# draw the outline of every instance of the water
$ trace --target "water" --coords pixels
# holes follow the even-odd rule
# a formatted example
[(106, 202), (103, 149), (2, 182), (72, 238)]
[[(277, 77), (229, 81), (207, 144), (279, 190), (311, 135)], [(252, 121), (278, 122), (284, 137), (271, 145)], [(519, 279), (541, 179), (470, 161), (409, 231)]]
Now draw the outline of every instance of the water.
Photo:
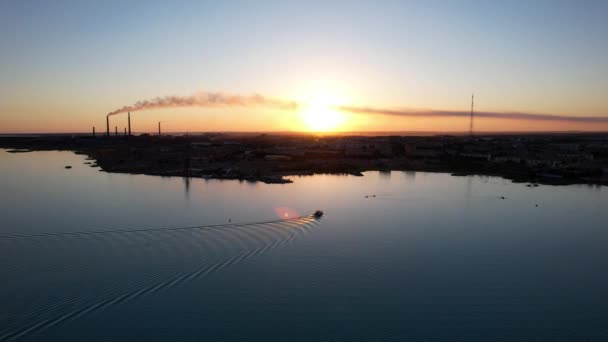
[[(47, 341), (172, 340), (189, 341), (298, 340), (489, 341), (605, 341), (608, 337), (608, 192), (605, 187), (579, 186), (543, 186), (532, 188), (493, 177), (455, 177), (445, 174), (412, 172), (366, 173), (364, 177), (326, 175), (294, 178), (294, 184), (275, 185), (241, 182), (109, 174), (84, 164), (85, 158), (68, 152), (38, 152), (13, 155), (0, 150), (0, 340)], [(104, 232), (98, 230), (127, 230), (203, 226), (195, 229)], [(319, 221), (305, 216), (320, 208), (327, 214)]]

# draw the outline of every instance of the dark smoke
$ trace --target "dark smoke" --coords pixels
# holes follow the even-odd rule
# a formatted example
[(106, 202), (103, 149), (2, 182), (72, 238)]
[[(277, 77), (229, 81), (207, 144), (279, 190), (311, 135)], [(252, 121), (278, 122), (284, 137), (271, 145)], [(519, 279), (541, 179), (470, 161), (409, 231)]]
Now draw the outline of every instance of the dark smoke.
[[(490, 118), (516, 120), (552, 121), (588, 123), (608, 123), (608, 117), (592, 116), (569, 116), (563, 115), (541, 114), (514, 112), (501, 112), (475, 111), (474, 116), (477, 118)], [(336, 108), (341, 111), (353, 113), (368, 114), (411, 117), (469, 117), (470, 111), (444, 110), (395, 110), (366, 107), (340, 106)]]
[[(126, 106), (109, 113), (108, 116), (129, 112), (152, 109), (183, 107), (260, 107), (283, 110), (295, 110), (302, 106), (298, 102), (265, 97), (258, 94), (247, 96), (226, 94), (219, 92), (200, 92), (190, 96), (174, 96), (158, 97), (148, 100), (140, 101), (130, 106)], [(339, 106), (334, 108), (344, 112), (364, 114), (415, 117), (466, 117), (470, 116), (470, 111), (419, 109), (387, 109), (371, 107)], [(475, 111), (475, 118), (491, 118), (513, 120), (553, 121), (587, 123), (608, 123), (608, 117), (598, 116), (576, 116), (511, 112), (501, 112)]]
[(287, 110), (293, 110), (298, 108), (298, 103), (291, 101), (287, 101), (269, 98), (256, 94), (248, 96), (232, 95), (216, 92), (200, 92), (190, 96), (175, 96), (157, 97), (149, 100), (139, 101), (132, 105), (123, 107), (109, 113), (108, 116), (114, 115), (127, 112), (133, 112), (143, 110), (182, 107), (262, 107)]

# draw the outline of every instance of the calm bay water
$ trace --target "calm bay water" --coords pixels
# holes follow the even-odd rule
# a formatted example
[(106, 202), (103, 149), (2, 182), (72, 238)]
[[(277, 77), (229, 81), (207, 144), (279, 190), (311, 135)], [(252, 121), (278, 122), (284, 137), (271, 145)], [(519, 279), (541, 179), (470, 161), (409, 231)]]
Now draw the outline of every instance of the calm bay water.
[[(492, 177), (455, 177), (445, 174), (410, 172), (366, 173), (364, 177), (322, 175), (294, 178), (294, 184), (272, 185), (242, 182), (109, 174), (84, 164), (85, 158), (68, 152), (42, 152), (10, 154), (0, 150), (0, 340), (107, 341), (111, 340), (180, 341), (274, 340), (515, 341), (603, 341), (608, 339), (608, 196), (606, 187), (579, 186), (531, 187)], [(320, 208), (327, 214), (319, 221), (305, 216)], [(205, 226), (193, 229), (147, 230), (151, 228)]]

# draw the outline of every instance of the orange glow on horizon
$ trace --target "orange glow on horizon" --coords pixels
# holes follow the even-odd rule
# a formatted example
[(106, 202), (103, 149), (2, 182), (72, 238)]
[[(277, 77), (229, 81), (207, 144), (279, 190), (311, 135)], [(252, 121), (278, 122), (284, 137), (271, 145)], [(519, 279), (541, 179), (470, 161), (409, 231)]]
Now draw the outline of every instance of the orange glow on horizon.
[(321, 92), (309, 98), (303, 108), (299, 111), (299, 115), (304, 127), (296, 127), (296, 130), (301, 130), (313, 132), (332, 132), (344, 130), (348, 120), (347, 114), (336, 109), (339, 105), (344, 105), (344, 100), (339, 97), (328, 92)]
[[(163, 134), (207, 132), (293, 132), (316, 133), (371, 132), (468, 132), (469, 117), (431, 116), (406, 116), (340, 111), (337, 107), (368, 108), (365, 97), (350, 90), (345, 86), (326, 82), (312, 84), (308, 87), (295, 89), (280, 95), (279, 99), (298, 103), (297, 109), (277, 108), (268, 108), (260, 106), (244, 106), (182, 107), (144, 110), (130, 113), (134, 133), (156, 133), (158, 121), (163, 121), (162, 128)], [(32, 103), (22, 106), (0, 104), (0, 133), (91, 133), (93, 125), (98, 135), (105, 133), (107, 104), (103, 103), (84, 108), (68, 101), (66, 105), (43, 106), (39, 103)], [(475, 132), (578, 131), (608, 131), (608, 122), (556, 121), (476, 117), (474, 123)], [(121, 134), (127, 125), (126, 115), (117, 115), (110, 118), (110, 132), (114, 132), (115, 126)], [(386, 103), (370, 101), (369, 107), (389, 110), (402, 107)], [(489, 107), (481, 103), (480, 109), (497, 112), (513, 112), (499, 106)], [(546, 112), (552, 115), (576, 116), (578, 111)], [(440, 106), (439, 104), (434, 108), (467, 111), (466, 104), (460, 107)], [(580, 112), (584, 115), (602, 117), (602, 113), (592, 113)], [(117, 101), (118, 105), (111, 105), (118, 108), (123, 101)], [(535, 113), (531, 111), (520, 110), (524, 113)]]

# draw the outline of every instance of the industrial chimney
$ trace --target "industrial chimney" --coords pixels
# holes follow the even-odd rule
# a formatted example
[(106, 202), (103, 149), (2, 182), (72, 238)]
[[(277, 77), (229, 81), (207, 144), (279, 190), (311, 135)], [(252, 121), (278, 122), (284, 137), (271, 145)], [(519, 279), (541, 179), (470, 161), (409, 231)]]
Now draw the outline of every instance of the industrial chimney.
[(110, 129), (109, 120), (109, 116), (110, 115), (106, 116), (106, 120), (107, 128), (106, 137), (109, 137), (110, 135)]
[(158, 125), (158, 135), (161, 136), (161, 123), (159, 120)]
[(128, 112), (128, 136), (131, 136), (131, 125), (130, 112)]
[(115, 126), (115, 136), (118, 136), (117, 126)]

